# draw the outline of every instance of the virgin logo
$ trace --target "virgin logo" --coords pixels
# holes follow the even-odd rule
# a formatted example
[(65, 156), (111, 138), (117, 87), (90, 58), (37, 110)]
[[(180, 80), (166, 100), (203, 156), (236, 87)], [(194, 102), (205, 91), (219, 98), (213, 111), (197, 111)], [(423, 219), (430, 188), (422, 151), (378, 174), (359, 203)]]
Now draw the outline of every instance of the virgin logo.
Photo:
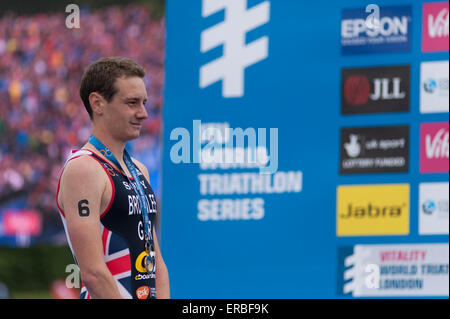
[(435, 17), (431, 14), (428, 15), (428, 33), (431, 38), (440, 37), (448, 37), (449, 33), (449, 11), (446, 7), (440, 11), (436, 17)]
[(431, 122), (429, 123), (422, 123), (420, 129), (420, 173), (445, 173), (449, 171), (449, 126), (448, 122)]
[(422, 26), (423, 30), (422, 35), (422, 52), (431, 52), (448, 51), (449, 47), (449, 6), (447, 1), (443, 1), (441, 2), (429, 2), (423, 4)]
[(425, 139), (426, 147), (426, 158), (431, 159), (449, 158), (449, 131), (442, 128), (437, 132), (433, 138), (431, 135), (426, 135)]

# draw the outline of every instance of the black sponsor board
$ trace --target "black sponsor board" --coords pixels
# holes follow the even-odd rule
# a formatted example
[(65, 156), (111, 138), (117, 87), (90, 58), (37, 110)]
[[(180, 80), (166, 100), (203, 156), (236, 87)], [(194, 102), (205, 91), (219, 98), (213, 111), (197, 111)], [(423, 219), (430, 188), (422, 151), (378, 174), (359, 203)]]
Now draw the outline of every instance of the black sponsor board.
[(409, 112), (410, 108), (410, 65), (404, 65), (402, 66), (390, 66), (363, 68), (356, 68), (342, 69), (341, 74), (341, 110), (342, 114), (389, 113), (396, 112)]
[(340, 174), (376, 173), (393, 172), (408, 172), (409, 166), (409, 126), (404, 125), (400, 126), (363, 127), (355, 128), (341, 128), (340, 151)]

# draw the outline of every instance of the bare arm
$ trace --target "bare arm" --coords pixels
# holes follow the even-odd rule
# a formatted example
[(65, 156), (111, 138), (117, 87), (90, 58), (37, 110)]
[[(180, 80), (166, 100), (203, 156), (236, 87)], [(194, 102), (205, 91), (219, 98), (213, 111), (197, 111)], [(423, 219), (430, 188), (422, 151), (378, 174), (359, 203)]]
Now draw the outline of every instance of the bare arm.
[(155, 262), (156, 264), (155, 269), (155, 273), (156, 289), (157, 299), (170, 299), (170, 291), (169, 278), (168, 271), (161, 254), (155, 230), (153, 230), (153, 235), (155, 246)]
[[(155, 247), (155, 264), (156, 262), (155, 271), (155, 275), (156, 289), (157, 299), (170, 299), (170, 293), (169, 276), (168, 271), (162, 256), (156, 234), (155, 230), (153, 228), (153, 235)], [(135, 160), (133, 161), (138, 167), (147, 179), (150, 183), (148, 170), (146, 168), (143, 164)]]
[(121, 298), (121, 297), (114, 279), (104, 261), (103, 250), (101, 235), (100, 212), (102, 196), (106, 185), (106, 177), (101, 167), (96, 164), (89, 156), (84, 156), (79, 158), (71, 160), (67, 165), (61, 178), (60, 199), (61, 205), (66, 217), (67, 228), (70, 239), (81, 273), (81, 277), (89, 292), (92, 298)]

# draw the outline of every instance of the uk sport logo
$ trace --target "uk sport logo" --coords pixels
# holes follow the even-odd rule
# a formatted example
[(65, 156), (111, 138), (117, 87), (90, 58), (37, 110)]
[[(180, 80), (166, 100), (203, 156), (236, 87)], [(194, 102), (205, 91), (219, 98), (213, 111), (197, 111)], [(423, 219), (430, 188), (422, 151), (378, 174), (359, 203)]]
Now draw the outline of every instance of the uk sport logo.
[(246, 34), (247, 32), (267, 23), (269, 21), (270, 7), (270, 1), (265, 1), (247, 10), (247, 0), (238, 1), (234, 0), (203, 0), (202, 11), (202, 15), (204, 18), (225, 9), (225, 20), (205, 30), (201, 34), (201, 52), (205, 53), (223, 44), (223, 55), (220, 57), (200, 67), (199, 88), (205, 88), (218, 81), (222, 80), (222, 96), (226, 98), (237, 97), (242, 97), (244, 94), (244, 72), (246, 68), (268, 57), (268, 37), (264, 36), (250, 43), (246, 44)]

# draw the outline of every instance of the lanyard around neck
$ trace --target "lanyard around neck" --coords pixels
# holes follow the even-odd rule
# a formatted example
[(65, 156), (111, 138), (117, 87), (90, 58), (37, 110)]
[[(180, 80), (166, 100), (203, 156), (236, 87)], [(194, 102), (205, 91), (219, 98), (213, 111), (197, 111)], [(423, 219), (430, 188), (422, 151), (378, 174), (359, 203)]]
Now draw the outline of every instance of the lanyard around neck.
[[(135, 167), (127, 150), (125, 148), (124, 153), (123, 159), (125, 164), (133, 178), (135, 182), (134, 183), (127, 177), (131, 186), (132, 186), (138, 197), (141, 205), (142, 215), (144, 223), (144, 227), (146, 244), (146, 248), (149, 253), (154, 251), (154, 246), (152, 232), (149, 217), (149, 211), (147, 199), (141, 185), (140, 180)], [(92, 135), (88, 141), (103, 155), (110, 161), (116, 165), (120, 169), (122, 169), (121, 165), (114, 155), (102, 142)]]

